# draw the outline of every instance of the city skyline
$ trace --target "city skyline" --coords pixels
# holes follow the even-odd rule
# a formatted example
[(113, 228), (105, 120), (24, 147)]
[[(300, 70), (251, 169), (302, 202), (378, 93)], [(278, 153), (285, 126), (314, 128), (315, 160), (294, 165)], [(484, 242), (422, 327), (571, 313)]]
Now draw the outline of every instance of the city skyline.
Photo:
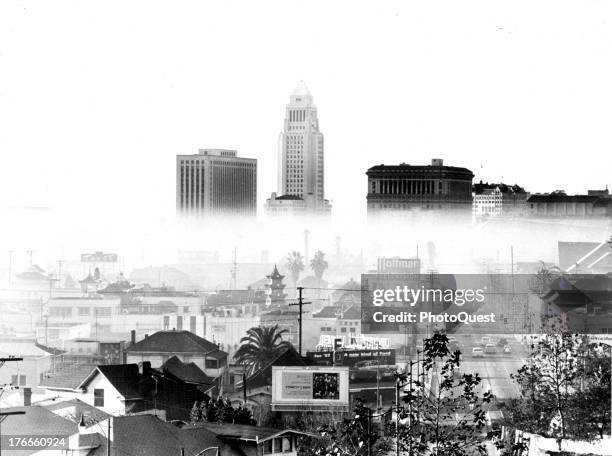
[[(524, 15), (519, 10), (501, 10), (475, 3), (460, 7), (449, 2), (443, 16), (434, 15), (430, 5), (386, 5), (377, 8), (351, 3), (352, 21), (337, 35), (337, 23), (343, 23), (347, 5), (314, 3), (297, 15), (290, 4), (277, 9), (275, 21), (247, 3), (238, 17), (226, 6), (192, 5), (191, 15), (179, 14), (184, 26), (160, 37), (157, 30), (179, 13), (150, 7), (138, 37), (132, 36), (132, 22), (142, 10), (134, 5), (119, 18), (102, 11), (92, 15), (84, 8), (81, 21), (67, 21), (61, 6), (39, 5), (26, 12), (4, 4), (2, 17), (11, 24), (2, 28), (0, 97), (0, 114), (4, 126), (0, 148), (6, 152), (0, 178), (0, 207), (43, 206), (104, 210), (131, 215), (134, 201), (142, 202), (143, 211), (174, 214), (174, 156), (208, 146), (235, 149), (259, 161), (258, 208), (276, 187), (277, 133), (287, 96), (297, 80), (306, 80), (324, 110), (318, 115), (326, 135), (326, 190), (339, 217), (365, 213), (366, 169), (375, 164), (424, 163), (436, 156), (473, 170), (477, 180), (519, 183), (533, 193), (563, 188), (570, 194), (611, 183), (604, 167), (589, 165), (601, 162), (612, 148), (606, 125), (612, 121), (608, 106), (612, 105), (610, 57), (611, 38), (602, 19), (608, 14), (604, 6), (593, 4), (581, 9), (555, 3), (556, 20), (550, 21), (548, 2)], [(228, 20), (246, 32), (215, 41)], [(117, 32), (109, 39), (100, 40), (110, 22)], [(27, 186), (14, 170), (29, 169)], [(308, 30), (315, 21), (320, 24), (312, 34), (291, 32)], [(278, 55), (301, 55), (288, 64)], [(244, 71), (247, 67), (266, 68), (262, 74)], [(575, 156), (573, 164), (552, 157)], [(292, 42), (278, 41), (278, 36), (296, 36)], [(479, 18), (488, 11), (494, 20), (482, 22)], [(44, 70), (53, 58), (53, 72)], [(545, 172), (554, 163), (555, 173)], [(225, 71), (209, 71), (212, 65)], [(48, 36), (42, 43), (35, 36)], [(138, 172), (146, 163), (147, 173)]]

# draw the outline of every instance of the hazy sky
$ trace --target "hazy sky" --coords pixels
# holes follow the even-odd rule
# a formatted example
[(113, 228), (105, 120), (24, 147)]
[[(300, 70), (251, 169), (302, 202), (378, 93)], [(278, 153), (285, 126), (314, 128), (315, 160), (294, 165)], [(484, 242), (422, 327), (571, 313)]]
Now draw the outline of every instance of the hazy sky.
[(0, 207), (39, 205), (107, 217), (174, 216), (175, 195), (175, 154), (191, 154), (204, 147), (236, 148), (242, 156), (258, 158), (259, 204), (276, 188), (277, 141), (289, 95), (299, 80), (306, 80), (319, 109), (320, 126), (325, 136), (326, 194), (339, 216), (365, 213), (366, 169), (374, 164), (427, 163), (433, 157), (443, 158), (446, 164), (470, 167), (479, 179), (519, 183), (532, 192), (560, 189), (575, 193), (609, 184), (612, 143), (612, 3), (608, 1), (369, 1), (164, 1), (1, 1), (0, 6)]

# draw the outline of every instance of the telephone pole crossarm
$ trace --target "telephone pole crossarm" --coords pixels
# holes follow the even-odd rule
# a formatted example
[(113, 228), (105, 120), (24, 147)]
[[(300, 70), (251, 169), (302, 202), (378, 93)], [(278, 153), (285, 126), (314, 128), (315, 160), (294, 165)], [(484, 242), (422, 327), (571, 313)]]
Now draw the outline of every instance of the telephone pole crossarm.
[(307, 302), (303, 301), (303, 291), (304, 287), (297, 287), (299, 295), (298, 296), (298, 303), (290, 303), (289, 306), (299, 305), (298, 324), (299, 322), (299, 331), (298, 335), (299, 339), (299, 346), (298, 353), (302, 356), (302, 323), (303, 305), (308, 304), (312, 304), (312, 302)]

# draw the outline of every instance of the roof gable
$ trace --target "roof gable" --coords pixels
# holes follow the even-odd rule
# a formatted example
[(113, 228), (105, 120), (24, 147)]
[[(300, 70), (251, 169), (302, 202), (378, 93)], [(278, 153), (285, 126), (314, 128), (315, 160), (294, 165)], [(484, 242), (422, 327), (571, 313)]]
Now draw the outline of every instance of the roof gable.
[(153, 334), (138, 342), (127, 349), (128, 353), (141, 352), (166, 353), (199, 353), (206, 354), (219, 350), (217, 345), (188, 331), (180, 331), (173, 330), (169, 331), (160, 331)]

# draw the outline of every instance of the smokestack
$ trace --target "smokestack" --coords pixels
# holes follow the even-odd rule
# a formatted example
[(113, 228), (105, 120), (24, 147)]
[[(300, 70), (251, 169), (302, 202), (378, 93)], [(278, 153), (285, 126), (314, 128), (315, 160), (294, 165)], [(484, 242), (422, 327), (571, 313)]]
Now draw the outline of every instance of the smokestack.
[(304, 235), (305, 259), (306, 266), (308, 266), (309, 262), (309, 231), (310, 230), (306, 229), (304, 231)]

